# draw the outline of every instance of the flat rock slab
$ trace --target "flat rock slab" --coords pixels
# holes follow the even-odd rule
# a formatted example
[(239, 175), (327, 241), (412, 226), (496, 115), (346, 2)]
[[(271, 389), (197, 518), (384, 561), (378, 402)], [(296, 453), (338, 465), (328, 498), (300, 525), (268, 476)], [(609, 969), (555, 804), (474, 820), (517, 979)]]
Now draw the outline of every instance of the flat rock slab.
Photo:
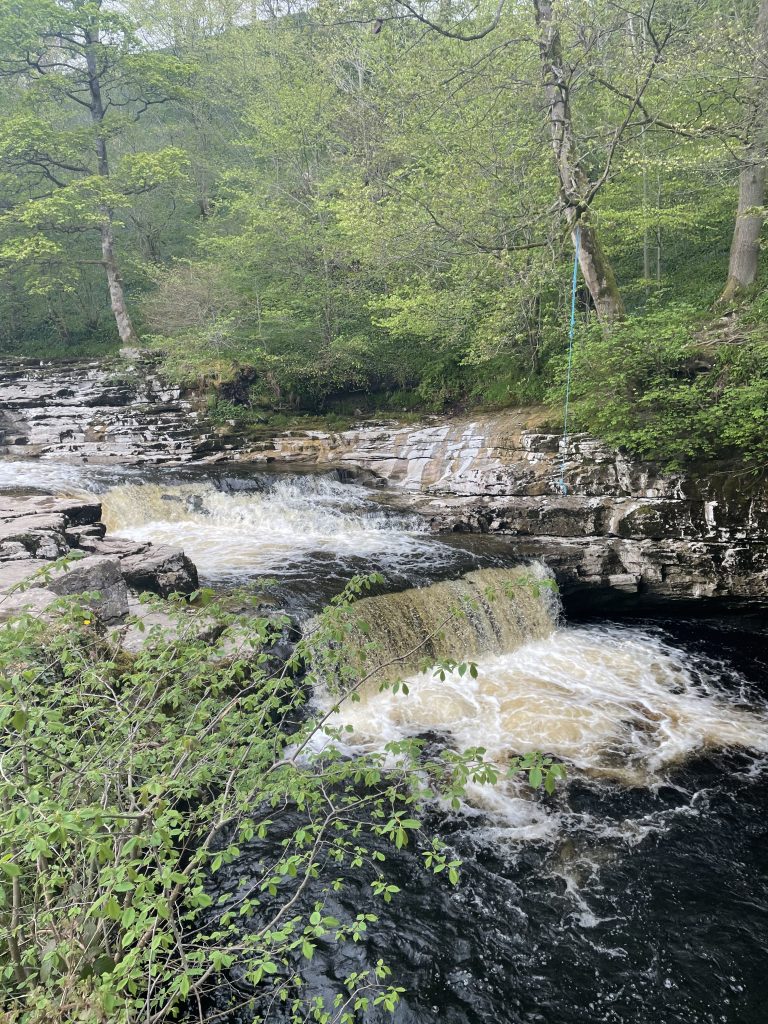
[(44, 613), (58, 596), (48, 590), (39, 588), (34, 588), (29, 590), (12, 593), (0, 597), (0, 622), (4, 622), (26, 613), (36, 617)]
[(95, 554), (114, 557), (122, 559), (141, 554), (151, 549), (150, 542), (140, 542), (117, 538), (86, 537), (81, 539), (79, 546), (83, 549)]
[(0, 564), (0, 599), (15, 587), (43, 572), (51, 565), (48, 560), (28, 558), (22, 561), (5, 561)]
[(47, 513), (38, 515), (23, 514), (0, 523), (0, 540), (10, 539), (28, 532), (52, 531), (63, 534), (68, 522), (64, 515)]
[[(76, 526), (98, 523), (101, 518), (102, 508), (100, 503), (92, 500), (60, 498), (48, 495), (40, 495), (17, 497), (2, 495), (0, 499), (0, 520), (14, 520), (20, 517), (59, 515), (65, 518), (67, 525)], [(24, 486), (21, 480), (19, 486)]]

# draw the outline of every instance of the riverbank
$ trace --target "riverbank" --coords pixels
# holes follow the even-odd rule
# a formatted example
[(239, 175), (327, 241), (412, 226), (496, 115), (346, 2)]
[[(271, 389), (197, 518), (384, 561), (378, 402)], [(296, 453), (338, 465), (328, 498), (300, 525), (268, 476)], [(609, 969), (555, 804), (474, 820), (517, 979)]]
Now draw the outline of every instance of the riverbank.
[(516, 559), (540, 558), (551, 566), (564, 592), (632, 594), (649, 601), (712, 599), (743, 605), (768, 603), (768, 489), (763, 478), (741, 475), (738, 465), (704, 464), (670, 472), (658, 464), (640, 461), (583, 434), (574, 435), (564, 444), (560, 436), (541, 427), (546, 417), (541, 409), (519, 409), (455, 419), (430, 418), (421, 424), (364, 423), (343, 431), (297, 430), (253, 437), (208, 420), (197, 396), (163, 383), (152, 360), (137, 363), (122, 379), (96, 362), (15, 367), (5, 375), (0, 447), (6, 458), (36, 458), (67, 463), (110, 466), (187, 465), (245, 466), (312, 472), (338, 470), (386, 493), (385, 501), (400, 511), (419, 515), (437, 535), (469, 533), (498, 536)]

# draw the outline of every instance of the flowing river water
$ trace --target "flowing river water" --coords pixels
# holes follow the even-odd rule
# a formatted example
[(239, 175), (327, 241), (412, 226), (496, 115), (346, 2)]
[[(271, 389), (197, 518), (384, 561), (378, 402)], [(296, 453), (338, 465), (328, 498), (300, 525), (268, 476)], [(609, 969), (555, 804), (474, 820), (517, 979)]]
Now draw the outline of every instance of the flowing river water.
[[(433, 822), (465, 864), (456, 889), (421, 871), (417, 852), (403, 851), (392, 862), (403, 896), (386, 907), (377, 931), (352, 951), (318, 950), (309, 984), (322, 993), (354, 969), (384, 956), (407, 991), (394, 1017), (398, 1024), (763, 1024), (768, 1018), (768, 629), (759, 616), (595, 618), (573, 606), (565, 611), (548, 591), (536, 599), (513, 594), (477, 614), (452, 640), (479, 665), (477, 678), (410, 673), (408, 696), (370, 690), (340, 713), (350, 751), (375, 749), (390, 740), (416, 735), (462, 748), (481, 745), (500, 760), (525, 750), (543, 749), (569, 765), (569, 781), (551, 798), (510, 783), (472, 788), (460, 812), (432, 809)], [(110, 535), (182, 545), (198, 566), (202, 582), (221, 589), (274, 577), (274, 599), (305, 621), (356, 572), (385, 573), (393, 594), (369, 599), (368, 615), (386, 648), (412, 641), (452, 598), (474, 588), (480, 605), (488, 581), (498, 581), (511, 561), (502, 540), (433, 537), (415, 516), (392, 510), (381, 495), (333, 475), (196, 473), (190, 470), (159, 471), (146, 483), (146, 471), (89, 470), (31, 462), (23, 484), (54, 490), (100, 492)], [(338, 899), (343, 906), (366, 905), (370, 881), (363, 872)], [(234, 887), (248, 866), (248, 848), (217, 884)], [(525, 569), (538, 580), (547, 576), (541, 566)], [(0, 464), (0, 487), (14, 464)], [(387, 1020), (373, 1011), (365, 1020)]]

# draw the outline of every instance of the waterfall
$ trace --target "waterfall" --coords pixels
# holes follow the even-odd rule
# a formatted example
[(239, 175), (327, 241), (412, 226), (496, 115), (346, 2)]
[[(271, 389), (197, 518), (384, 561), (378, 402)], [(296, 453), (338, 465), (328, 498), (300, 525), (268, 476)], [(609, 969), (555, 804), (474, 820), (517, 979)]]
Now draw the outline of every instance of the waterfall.
[(341, 482), (334, 475), (265, 474), (247, 479), (248, 488), (223, 490), (211, 482), (127, 483), (113, 488), (102, 496), (103, 516), (110, 536), (181, 546), (197, 566), (202, 578), (214, 582), (228, 579), (239, 580), (264, 573), (281, 577), (308, 570), (324, 579), (347, 563), (353, 566), (346, 576), (375, 569), (386, 573), (420, 562), (437, 566), (455, 560), (455, 553), (432, 537), (426, 523), (420, 516), (395, 511), (378, 502), (363, 486)]
[[(335, 656), (340, 687), (326, 679), (316, 688), (315, 701), (322, 710), (331, 710), (352, 683), (365, 678), (356, 703), (344, 699), (329, 721), (331, 728), (350, 727), (343, 743), (351, 751), (382, 749), (388, 742), (419, 735), (438, 737), (457, 750), (482, 746), (493, 760), (503, 765), (510, 757), (538, 749), (566, 762), (572, 772), (638, 787), (660, 783), (670, 769), (705, 751), (740, 749), (768, 755), (768, 717), (763, 710), (748, 706), (741, 693), (724, 690), (716, 683), (720, 664), (689, 658), (654, 633), (631, 627), (560, 627), (556, 595), (540, 585), (548, 580), (543, 566), (525, 568), (475, 571), (458, 580), (356, 602), (346, 614), (350, 626)], [(539, 810), (521, 799), (518, 783), (470, 787), (469, 803), (492, 813), (498, 820), (515, 820), (526, 829), (541, 825)], [(443, 658), (476, 661), (476, 673), (437, 673), (427, 665)], [(403, 679), (408, 691), (381, 690), (381, 682)]]
[(542, 564), (526, 567), (478, 570), (455, 580), (444, 581), (430, 586), (359, 600), (346, 614), (346, 632), (342, 648), (336, 655), (343, 675), (352, 672), (368, 675), (376, 682), (400, 677), (438, 659), (470, 659), (482, 654), (498, 654), (510, 651), (529, 641), (549, 635), (557, 624), (559, 605), (549, 572)]

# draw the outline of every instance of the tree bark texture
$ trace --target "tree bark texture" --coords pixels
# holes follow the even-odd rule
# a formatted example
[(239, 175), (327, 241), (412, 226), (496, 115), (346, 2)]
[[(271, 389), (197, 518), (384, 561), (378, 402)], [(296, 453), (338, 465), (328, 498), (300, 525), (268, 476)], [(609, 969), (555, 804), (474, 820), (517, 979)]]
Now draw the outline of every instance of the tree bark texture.
[(554, 17), (552, 0), (533, 0), (536, 23), (539, 35), (539, 51), (548, 111), (549, 130), (557, 168), (561, 200), (575, 245), (577, 225), (580, 233), (579, 265), (600, 321), (606, 324), (624, 315), (624, 306), (612, 268), (602, 249), (597, 232), (589, 217), (589, 209), (584, 201), (589, 183), (580, 165), (570, 107), (569, 87), (565, 77), (561, 37)]
[(768, 154), (768, 91), (765, 87), (765, 79), (768, 72), (768, 0), (760, 0), (755, 35), (755, 61), (749, 100), (749, 128), (738, 183), (738, 206), (730, 252), (727, 282), (720, 301), (724, 303), (731, 302), (756, 282), (759, 263), (760, 237), (765, 219), (766, 161)]

